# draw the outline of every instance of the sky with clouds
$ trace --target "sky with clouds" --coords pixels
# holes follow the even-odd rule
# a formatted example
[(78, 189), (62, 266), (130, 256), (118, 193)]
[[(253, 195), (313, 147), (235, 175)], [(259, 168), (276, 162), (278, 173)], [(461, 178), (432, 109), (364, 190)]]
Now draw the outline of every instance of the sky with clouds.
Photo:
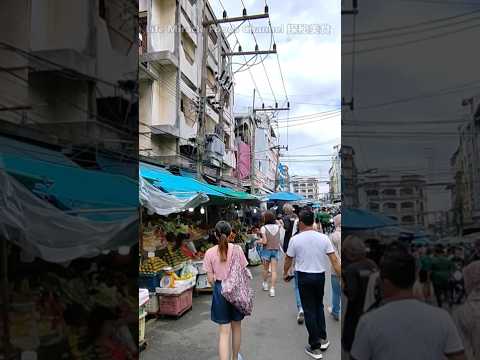
[[(309, 157), (311, 155), (330, 155), (334, 153), (333, 146), (340, 144), (341, 134), (340, 123), (341, 73), (341, 27), (340, 2), (336, 0), (313, 1), (299, 0), (297, 1), (267, 1), (281, 68), (291, 111), (279, 112), (277, 118), (281, 145), (288, 145), (289, 150), (281, 153), (287, 156), (282, 161), (289, 166), (291, 175), (312, 175), (327, 181), (331, 160), (326, 156)], [(256, 84), (258, 91), (256, 95), (256, 107), (267, 106), (274, 106), (276, 98), (279, 106), (286, 106), (286, 97), (276, 55), (272, 54), (264, 57), (264, 62), (244, 69), (235, 75), (235, 111), (241, 113), (248, 112), (252, 105), (253, 90)], [(244, 23), (229, 39), (231, 46), (238, 50), (238, 41), (243, 51), (254, 50), (257, 41), (260, 50), (270, 49), (272, 40), (267, 18)], [(217, 16), (221, 18), (224, 7), (229, 17), (240, 16), (245, 5), (248, 14), (264, 13), (265, 0), (242, 0), (217, 0), (209, 0)], [(245, 62), (243, 57), (233, 57), (234, 69), (239, 69), (241, 63)], [(224, 32), (229, 33), (230, 25), (223, 25)], [(328, 186), (325, 182), (322, 186), (322, 191), (327, 192)], [(256, 41), (250, 31), (251, 26), (254, 31)]]
[[(354, 23), (352, 16), (343, 16), (342, 29), (344, 33), (342, 40), (342, 95), (349, 99), (352, 95), (352, 78), (354, 85), (355, 110), (342, 112), (342, 143), (352, 145), (356, 152), (357, 167), (362, 170), (375, 168), (395, 174), (415, 173), (427, 176), (427, 182), (453, 182), (450, 160), (459, 143), (458, 127), (471, 119), (467, 114), (470, 110), (462, 106), (462, 99), (480, 94), (478, 67), (480, 56), (478, 46), (471, 45), (478, 43), (480, 24), (480, 3), (457, 0), (398, 0), (390, 1), (373, 0), (360, 2), (359, 14), (356, 18), (356, 40), (354, 49), (352, 36)], [(430, 206), (432, 210), (449, 208), (450, 193), (445, 186), (431, 187)], [(352, 63), (355, 70), (352, 77)]]

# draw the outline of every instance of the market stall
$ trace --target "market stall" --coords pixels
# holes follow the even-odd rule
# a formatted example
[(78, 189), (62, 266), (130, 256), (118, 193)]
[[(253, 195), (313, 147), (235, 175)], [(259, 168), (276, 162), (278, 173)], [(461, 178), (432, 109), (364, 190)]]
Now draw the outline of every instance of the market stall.
[[(94, 358), (99, 350), (108, 353), (112, 338), (115, 347), (133, 356), (137, 352), (136, 329), (138, 306), (136, 290), (128, 287), (138, 275), (131, 271), (131, 251), (138, 239), (138, 210), (134, 194), (139, 194), (136, 183), (126, 177), (83, 169), (59, 152), (3, 138), (0, 150), (0, 228), (1, 284), (0, 359), (18, 359), (26, 357), (41, 359), (68, 358)], [(118, 192), (126, 195), (119, 199)]]
[[(211, 288), (203, 267), (203, 258), (206, 251), (217, 243), (212, 231), (216, 222), (221, 219), (229, 221), (233, 225), (232, 241), (241, 245), (246, 252), (248, 251), (248, 228), (244, 221), (247, 207), (251, 204), (259, 202), (257, 198), (246, 193), (200, 181), (188, 175), (176, 175), (155, 165), (142, 163), (140, 169), (141, 183), (150, 190), (143, 195), (142, 228), (140, 278), (140, 286), (150, 291), (150, 299), (146, 310), (149, 315), (180, 317), (192, 307), (192, 295), (201, 292), (210, 292)], [(160, 190), (162, 196), (157, 197), (156, 208), (152, 207), (151, 195)], [(168, 207), (164, 200), (168, 200)]]

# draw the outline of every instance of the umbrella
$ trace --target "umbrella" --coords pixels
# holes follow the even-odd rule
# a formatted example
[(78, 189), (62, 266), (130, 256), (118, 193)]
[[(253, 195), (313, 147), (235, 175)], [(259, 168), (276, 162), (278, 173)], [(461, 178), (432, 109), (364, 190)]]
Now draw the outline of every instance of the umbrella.
[(384, 215), (367, 211), (369, 210), (349, 208), (342, 210), (342, 228), (357, 229), (371, 229), (388, 227), (397, 225), (396, 221)]

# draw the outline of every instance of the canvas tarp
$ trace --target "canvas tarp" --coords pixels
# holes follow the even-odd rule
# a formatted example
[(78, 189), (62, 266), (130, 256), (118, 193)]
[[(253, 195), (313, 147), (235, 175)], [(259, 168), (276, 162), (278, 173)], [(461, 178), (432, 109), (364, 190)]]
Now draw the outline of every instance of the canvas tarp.
[(67, 262), (80, 257), (90, 257), (98, 255), (104, 250), (113, 250), (123, 246), (133, 246), (138, 240), (138, 209), (118, 208), (123, 214), (122, 218), (110, 221), (93, 220), (77, 215), (68, 214), (35, 195), (12, 176), (0, 168), (0, 235), (16, 244), (27, 252), (46, 261), (60, 263)]
[(208, 202), (209, 199), (207, 195), (200, 193), (194, 194), (187, 198), (179, 198), (163, 192), (147, 181), (147, 180), (140, 176), (139, 178), (140, 184), (139, 188), (140, 192), (139, 196), (141, 205), (151, 212), (159, 215), (166, 216), (173, 213), (177, 213), (189, 208), (193, 208), (197, 207), (203, 203)]

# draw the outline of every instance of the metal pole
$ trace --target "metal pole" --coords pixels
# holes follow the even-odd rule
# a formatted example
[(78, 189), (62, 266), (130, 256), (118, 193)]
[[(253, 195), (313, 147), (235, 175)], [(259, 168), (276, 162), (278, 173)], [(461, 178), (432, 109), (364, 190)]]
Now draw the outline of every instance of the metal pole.
[(251, 147), (251, 176), (250, 174), (251, 182), (251, 194), (255, 194), (255, 146), (256, 120), (255, 103), (255, 99), (256, 89), (253, 89), (253, 94), (252, 115), (253, 120), (252, 125)]
[[(203, 28), (202, 35), (203, 33), (203, 41), (201, 71), (201, 89), (199, 101), (200, 101), (200, 109), (201, 113), (199, 117), (198, 134), (197, 157), (197, 177), (202, 180), (203, 176), (203, 153), (205, 149), (205, 139), (206, 105), (207, 70), (206, 70), (208, 55), (208, 38), (209, 26), (207, 23)], [(205, 21), (207, 18), (207, 0), (204, 0), (202, 17)]]

